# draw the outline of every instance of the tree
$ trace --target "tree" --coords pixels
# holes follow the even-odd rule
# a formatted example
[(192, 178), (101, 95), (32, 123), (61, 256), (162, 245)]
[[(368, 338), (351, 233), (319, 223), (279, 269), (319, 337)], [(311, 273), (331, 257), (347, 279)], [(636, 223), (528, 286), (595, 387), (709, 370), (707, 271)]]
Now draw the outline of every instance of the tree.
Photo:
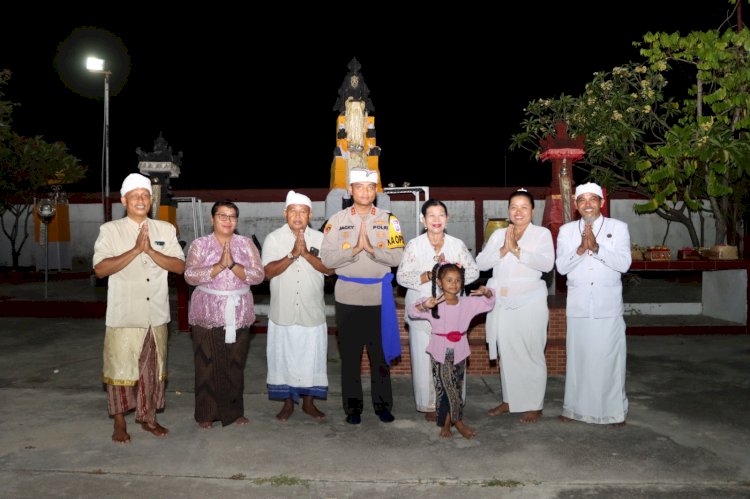
[[(605, 72), (597, 72), (591, 81), (585, 85), (583, 94), (578, 97), (563, 95), (555, 99), (538, 99), (530, 102), (524, 110), (526, 117), (521, 124), (523, 131), (512, 136), (511, 149), (523, 148), (539, 156), (539, 144), (543, 137), (555, 133), (555, 123), (566, 121), (570, 136), (585, 135), (586, 156), (575, 166), (611, 191), (629, 191), (651, 199), (649, 187), (641, 182), (643, 165), (653, 159), (648, 155), (650, 151), (663, 145), (679, 107), (665, 95), (666, 79), (659, 69), (636, 63), (630, 63)], [(653, 205), (651, 210), (667, 220), (683, 224), (687, 229), (692, 241), (698, 247), (698, 237), (690, 216), (690, 210), (695, 206), (666, 199)]]
[[(29, 236), (28, 221), (33, 212), (32, 198), (46, 194), (51, 184), (61, 184), (74, 182), (84, 177), (86, 168), (80, 164), (80, 160), (69, 154), (66, 146), (63, 142), (48, 143), (40, 137), (29, 138), (18, 135), (11, 128), (13, 103), (4, 100), (3, 87), (10, 78), (11, 72), (3, 69), (0, 73), (0, 226), (4, 235), (9, 239), (11, 245), (12, 265), (17, 268), (21, 251)], [(11, 223), (6, 221), (6, 213), (10, 214)]]
[(656, 163), (644, 165), (643, 180), (656, 189), (679, 192), (682, 185), (693, 184), (696, 188), (692, 194), (694, 199), (708, 199), (715, 218), (717, 245), (726, 242), (737, 246), (742, 238), (744, 214), (750, 189), (750, 71), (750, 32), (747, 28), (740, 30), (693, 32), (686, 35), (659, 33), (645, 35), (641, 52), (652, 65), (675, 65), (677, 69), (688, 70), (693, 76), (693, 83), (688, 92), (678, 124), (672, 127), (667, 144), (651, 153)]
[[(644, 35), (641, 53), (647, 59), (642, 63), (630, 63), (607, 72), (596, 73), (581, 96), (532, 101), (527, 108), (522, 132), (513, 136), (512, 148), (519, 147), (538, 153), (538, 140), (546, 134), (554, 132), (553, 123), (558, 120), (567, 121), (571, 135), (586, 134), (587, 157), (579, 164), (590, 177), (613, 190), (632, 191), (644, 196), (649, 200), (634, 207), (638, 213), (655, 213), (667, 220), (684, 224), (694, 246), (704, 245), (693, 224), (691, 213), (712, 212), (716, 226), (716, 244), (738, 244), (743, 230), (742, 219), (750, 186), (750, 113), (750, 70), (748, 56), (750, 37), (746, 28), (738, 32), (724, 31), (691, 32), (687, 35), (659, 33)], [(687, 96), (680, 105), (666, 95), (667, 75), (673, 73), (670, 64), (679, 64), (693, 69), (694, 83), (672, 90), (673, 94)], [(703, 200), (708, 200), (710, 208), (705, 208)]]

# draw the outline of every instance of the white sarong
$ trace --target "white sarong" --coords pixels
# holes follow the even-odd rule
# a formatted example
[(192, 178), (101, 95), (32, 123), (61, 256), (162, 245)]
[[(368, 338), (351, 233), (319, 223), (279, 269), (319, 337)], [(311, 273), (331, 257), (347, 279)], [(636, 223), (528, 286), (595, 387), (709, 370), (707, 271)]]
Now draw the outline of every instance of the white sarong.
[(293, 325), (285, 326), (276, 324), (269, 319), (267, 331), (267, 362), (268, 366), (267, 385), (282, 385), (297, 388), (328, 387), (327, 369), (328, 328), (326, 323), (316, 326), (309, 326)]
[(497, 331), (494, 343), (489, 345), (490, 352), (498, 348), (501, 374), (502, 402), (507, 402), (511, 413), (519, 412), (538, 411), (543, 409), (547, 378), (547, 370), (545, 352), (549, 311), (545, 295), (518, 308), (509, 309), (497, 303), (487, 317), (487, 330)]
[(628, 402), (625, 390), (626, 366), (626, 347), (625, 324), (622, 316), (597, 319), (567, 317), (567, 358), (564, 402), (562, 416), (589, 423), (606, 424), (620, 423), (625, 421), (628, 409)]

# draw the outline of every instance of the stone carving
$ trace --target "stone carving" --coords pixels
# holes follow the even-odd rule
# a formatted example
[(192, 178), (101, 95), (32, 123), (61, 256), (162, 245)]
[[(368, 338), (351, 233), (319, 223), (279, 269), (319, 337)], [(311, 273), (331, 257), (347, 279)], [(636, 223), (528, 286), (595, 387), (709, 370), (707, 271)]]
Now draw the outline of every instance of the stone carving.
[(350, 62), (348, 66), (349, 71), (338, 91), (339, 96), (333, 109), (343, 114), (347, 113), (346, 105), (347, 101), (364, 101), (365, 105), (365, 112), (368, 113), (376, 111), (369, 97), (369, 90), (364, 81), (363, 77), (360, 73), (361, 65), (355, 57)]
[(183, 155), (181, 150), (176, 156), (172, 151), (172, 147), (168, 145), (161, 132), (160, 132), (159, 136), (154, 142), (154, 148), (152, 152), (143, 151), (139, 146), (136, 150), (136, 153), (139, 157), (139, 162), (148, 162), (163, 163), (170, 162), (180, 167)]

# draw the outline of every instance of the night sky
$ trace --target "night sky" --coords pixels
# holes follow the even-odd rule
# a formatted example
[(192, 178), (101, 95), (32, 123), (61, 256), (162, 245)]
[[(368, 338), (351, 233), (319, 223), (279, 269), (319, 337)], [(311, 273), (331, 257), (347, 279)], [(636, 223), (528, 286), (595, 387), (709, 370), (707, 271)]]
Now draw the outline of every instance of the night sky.
[[(14, 71), (4, 96), (20, 105), (14, 112), (13, 129), (24, 135), (41, 135), (48, 141), (60, 140), (90, 168), (86, 179), (67, 191), (100, 191), (104, 77), (86, 72), (85, 56), (103, 57), (112, 72), (110, 102), (110, 186), (116, 191), (125, 175), (137, 169), (136, 147), (149, 151), (161, 131), (174, 151), (184, 153), (181, 178), (172, 181), (173, 189), (328, 187), (335, 142), (337, 93), (353, 56), (358, 58), (373, 104), (378, 144), (382, 149), (380, 167), (384, 183), (438, 186), (525, 186), (549, 184), (549, 167), (530, 160), (528, 153), (507, 151), (511, 134), (518, 132), (524, 106), (531, 99), (581, 93), (594, 70), (606, 70), (639, 57), (631, 44), (648, 31), (686, 32), (718, 28), (733, 8), (728, 2), (713, 0), (699, 10), (684, 1), (600, 2), (601, 9), (568, 6), (574, 2), (527, 2), (498, 17), (476, 8), (429, 13), (438, 23), (424, 17), (376, 13), (347, 19), (345, 6), (328, 16), (329, 23), (298, 25), (282, 16), (259, 18), (228, 11), (190, 15), (191, 23), (151, 13), (129, 22), (114, 15), (103, 18), (56, 16), (46, 23), (6, 19), (0, 34), (0, 67)], [(275, 36), (261, 36), (269, 28)]]

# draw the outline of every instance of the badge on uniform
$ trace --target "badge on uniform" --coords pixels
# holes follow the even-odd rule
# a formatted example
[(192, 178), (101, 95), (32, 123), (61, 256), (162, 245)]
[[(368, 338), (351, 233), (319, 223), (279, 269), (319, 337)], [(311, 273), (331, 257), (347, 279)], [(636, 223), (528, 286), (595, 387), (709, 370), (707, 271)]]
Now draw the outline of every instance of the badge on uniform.
[(403, 236), (401, 232), (400, 224), (398, 220), (394, 215), (390, 215), (389, 220), (389, 228), (388, 249), (403, 248), (405, 244)]
[(352, 248), (349, 242), (344, 242), (342, 245), (342, 249), (345, 250)]

